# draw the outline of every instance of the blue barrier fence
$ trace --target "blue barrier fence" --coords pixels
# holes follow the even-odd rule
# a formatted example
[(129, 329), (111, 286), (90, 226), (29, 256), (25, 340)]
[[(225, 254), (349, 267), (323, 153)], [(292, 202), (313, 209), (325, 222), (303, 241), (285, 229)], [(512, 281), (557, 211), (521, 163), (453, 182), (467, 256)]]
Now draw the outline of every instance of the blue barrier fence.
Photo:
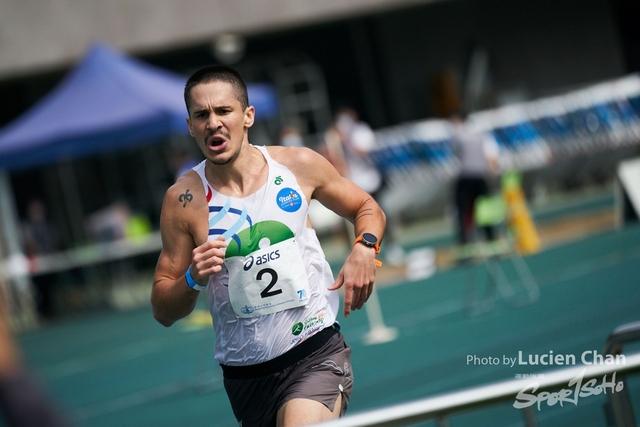
[[(492, 135), (501, 148), (501, 164), (504, 169), (516, 169), (522, 171), (542, 169), (556, 163), (581, 156), (617, 150), (622, 147), (638, 145), (640, 141), (640, 75), (634, 74), (615, 80), (595, 85), (560, 96), (551, 97), (474, 113), (469, 116), (469, 124), (476, 131)], [(439, 181), (451, 179), (458, 173), (458, 164), (450, 145), (453, 133), (452, 125), (449, 121), (432, 119), (376, 130), (378, 148), (370, 153), (371, 159), (387, 177), (391, 183), (405, 183), (408, 176), (424, 181)]]

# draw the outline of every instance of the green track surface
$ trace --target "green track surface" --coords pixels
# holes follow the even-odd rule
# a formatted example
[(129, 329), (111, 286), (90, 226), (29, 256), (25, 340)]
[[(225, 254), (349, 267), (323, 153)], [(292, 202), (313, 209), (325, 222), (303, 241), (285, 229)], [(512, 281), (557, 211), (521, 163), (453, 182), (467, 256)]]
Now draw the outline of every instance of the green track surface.
[[(510, 307), (498, 298), (492, 311), (470, 318), (463, 310), (465, 291), (474, 266), (465, 266), (437, 273), (427, 279), (378, 289), (386, 326), (398, 328), (399, 338), (389, 343), (365, 346), (362, 339), (369, 329), (365, 311), (354, 312), (349, 319), (340, 319), (347, 342), (352, 346), (355, 381), (349, 414), (513, 378), (517, 375), (542, 373), (559, 367), (532, 366), (476, 365), (467, 362), (467, 357), (516, 357), (521, 350), (525, 354), (572, 354), (579, 360), (582, 352), (596, 350), (600, 353), (610, 332), (619, 325), (640, 319), (640, 226), (603, 233), (547, 250), (525, 259), (540, 287), (540, 298), (535, 303), (518, 308)], [(149, 308), (130, 312), (105, 312), (62, 320), (19, 337), (29, 368), (45, 385), (60, 407), (69, 414), (77, 426), (95, 427), (132, 426), (236, 426), (223, 386), (220, 369), (213, 360), (213, 333), (210, 327), (195, 328), (180, 322), (167, 330), (154, 321)], [(602, 408), (604, 396), (583, 398), (577, 405), (547, 407), (535, 412), (540, 426), (606, 426)], [(451, 426), (522, 426), (522, 412), (506, 402), (451, 416)], [(630, 378), (627, 385), (635, 405), (636, 418), (640, 417), (640, 375)], [(475, 275), (481, 288), (486, 281), (486, 272), (479, 266)], [(518, 282), (508, 264), (502, 261), (516, 289)], [(638, 351), (638, 345), (629, 345), (625, 351)], [(204, 308), (204, 297), (198, 307)]]

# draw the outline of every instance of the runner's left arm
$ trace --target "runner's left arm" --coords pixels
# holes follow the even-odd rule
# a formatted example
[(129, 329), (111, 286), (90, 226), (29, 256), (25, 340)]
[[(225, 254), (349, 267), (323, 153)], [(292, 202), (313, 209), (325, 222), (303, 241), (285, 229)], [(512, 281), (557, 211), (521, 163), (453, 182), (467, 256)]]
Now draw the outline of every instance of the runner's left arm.
[[(329, 209), (353, 223), (356, 237), (365, 232), (372, 233), (382, 242), (386, 222), (386, 218), (384, 213), (373, 197), (349, 180), (342, 177), (330, 163), (320, 155), (309, 149), (295, 149), (292, 169), (301, 182), (311, 193), (311, 197), (316, 199)], [(329, 289), (334, 290), (344, 287), (344, 314), (347, 318), (352, 310), (361, 309), (371, 294), (375, 278), (375, 249), (362, 244), (354, 244), (347, 258), (334, 283)]]

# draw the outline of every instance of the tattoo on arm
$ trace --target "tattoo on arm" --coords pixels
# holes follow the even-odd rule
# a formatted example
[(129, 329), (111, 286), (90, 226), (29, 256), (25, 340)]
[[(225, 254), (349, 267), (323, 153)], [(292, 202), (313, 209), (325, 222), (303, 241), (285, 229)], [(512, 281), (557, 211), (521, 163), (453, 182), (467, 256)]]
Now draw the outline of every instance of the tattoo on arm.
[(368, 209), (366, 209), (359, 213), (355, 220), (357, 220), (364, 216), (372, 216), (373, 214), (371, 213), (372, 209), (370, 208)]
[(193, 195), (190, 193), (188, 188), (184, 193), (179, 196), (179, 202), (183, 202), (183, 208), (185, 208), (187, 204), (193, 200)]

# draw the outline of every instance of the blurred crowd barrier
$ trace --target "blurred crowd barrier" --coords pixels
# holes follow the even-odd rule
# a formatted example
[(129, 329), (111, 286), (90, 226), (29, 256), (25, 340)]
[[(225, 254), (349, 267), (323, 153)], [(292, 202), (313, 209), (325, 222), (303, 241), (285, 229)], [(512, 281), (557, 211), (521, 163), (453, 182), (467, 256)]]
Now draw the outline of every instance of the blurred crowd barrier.
[[(501, 147), (501, 170), (538, 171), (548, 179), (557, 181), (603, 170), (612, 170), (619, 160), (637, 151), (640, 140), (640, 75), (635, 74), (557, 96), (473, 113), (468, 116), (468, 124), (476, 131), (490, 133)], [(381, 204), (392, 212), (415, 203), (417, 198), (426, 204), (439, 193), (435, 188), (457, 176), (459, 165), (450, 147), (453, 127), (449, 121), (432, 119), (376, 130), (378, 148), (370, 153), (372, 160), (386, 176), (389, 188)]]

